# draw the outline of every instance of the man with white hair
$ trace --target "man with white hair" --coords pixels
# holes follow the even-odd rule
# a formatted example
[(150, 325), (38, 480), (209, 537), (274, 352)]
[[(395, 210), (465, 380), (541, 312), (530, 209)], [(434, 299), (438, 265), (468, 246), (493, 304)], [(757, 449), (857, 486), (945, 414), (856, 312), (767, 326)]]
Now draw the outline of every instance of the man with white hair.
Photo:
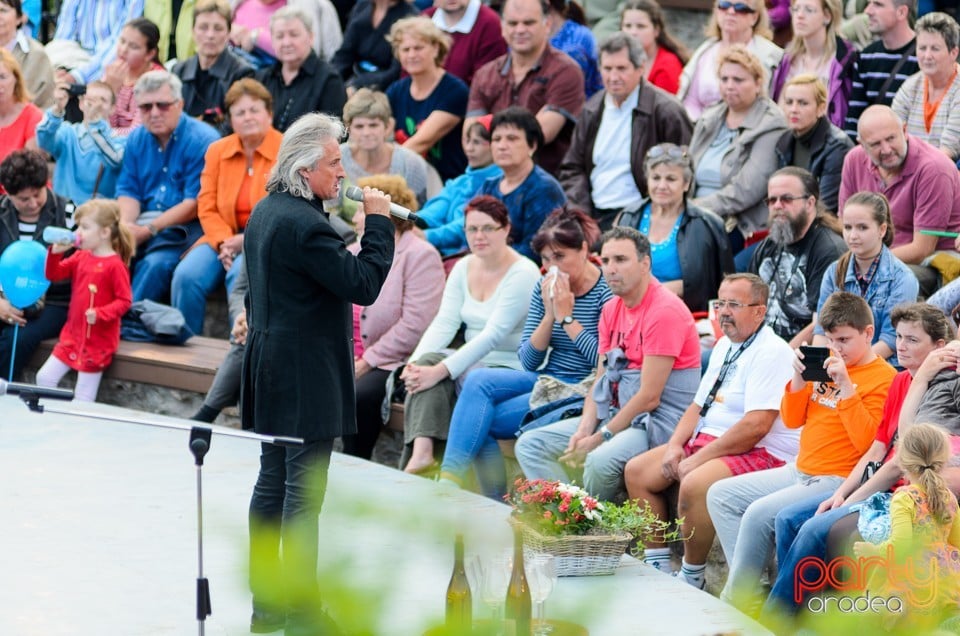
[(193, 245), (203, 233), (197, 218), (197, 199), (207, 146), (220, 137), (215, 129), (183, 113), (182, 84), (176, 76), (164, 70), (146, 72), (135, 84), (134, 95), (143, 125), (133, 130), (129, 136), (115, 194), (121, 209), (121, 217), (133, 234), (138, 248), (132, 267), (133, 300), (164, 301), (169, 292), (173, 271), (184, 251)]
[[(334, 438), (356, 433), (356, 426), (351, 304), (370, 305), (375, 301), (391, 266), (394, 248), (394, 226), (388, 218), (390, 197), (377, 190), (364, 187), (365, 228), (359, 254), (350, 253), (323, 209), (322, 200), (337, 198), (344, 174), (339, 143), (345, 129), (338, 119), (314, 112), (298, 119), (285, 134), (266, 189), (268, 194), (257, 205), (243, 235), (249, 287), (246, 299), (248, 328), (241, 383), (241, 415), (243, 426), (262, 434), (302, 438), (302, 446), (261, 445), (260, 470), (250, 503), (250, 582), (253, 595), (252, 633), (268, 633), (284, 628), (287, 634), (338, 634), (321, 610), (317, 572), (319, 546), (318, 525)], [(324, 397), (321, 409), (314, 397), (320, 386)]]

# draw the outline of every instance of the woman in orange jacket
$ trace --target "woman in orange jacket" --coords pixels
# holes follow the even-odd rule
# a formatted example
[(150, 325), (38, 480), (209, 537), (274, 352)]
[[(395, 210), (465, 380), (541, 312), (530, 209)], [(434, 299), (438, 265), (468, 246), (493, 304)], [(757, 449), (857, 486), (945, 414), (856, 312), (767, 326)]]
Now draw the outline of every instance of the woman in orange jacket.
[(204, 234), (178, 265), (174, 273), (171, 291), (171, 304), (183, 313), (188, 327), (196, 334), (202, 331), (207, 296), (219, 285), (225, 282), (228, 294), (242, 265), (243, 230), (255, 205), (266, 194), (265, 185), (276, 159), (282, 136), (272, 125), (272, 96), (262, 84), (250, 78), (244, 78), (234, 83), (226, 94), (225, 105), (234, 133), (211, 144), (206, 154), (198, 202), (198, 215)]

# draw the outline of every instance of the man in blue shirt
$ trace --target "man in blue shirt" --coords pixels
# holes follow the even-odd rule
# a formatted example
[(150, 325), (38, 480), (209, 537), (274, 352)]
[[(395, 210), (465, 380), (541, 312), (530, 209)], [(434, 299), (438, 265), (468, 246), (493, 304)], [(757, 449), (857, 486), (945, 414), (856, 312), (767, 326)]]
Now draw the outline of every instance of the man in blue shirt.
[(173, 271), (183, 252), (194, 244), (203, 233), (197, 218), (197, 200), (206, 149), (219, 136), (215, 129), (184, 114), (180, 79), (167, 71), (159, 70), (146, 73), (138, 80), (133, 91), (143, 124), (130, 133), (116, 191), (122, 217), (135, 238), (138, 248), (132, 267), (133, 301), (148, 299), (162, 302), (168, 296)]

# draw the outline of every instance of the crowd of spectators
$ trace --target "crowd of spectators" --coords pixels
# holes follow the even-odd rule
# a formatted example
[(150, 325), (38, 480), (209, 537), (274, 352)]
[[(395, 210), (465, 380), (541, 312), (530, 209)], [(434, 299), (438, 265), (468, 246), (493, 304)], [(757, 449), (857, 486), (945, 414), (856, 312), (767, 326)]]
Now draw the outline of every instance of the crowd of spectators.
[[(824, 554), (827, 531), (867, 494), (856, 489), (863, 462), (889, 460), (875, 492), (888, 491), (901, 474), (894, 457), (897, 428), (932, 420), (957, 435), (956, 364), (960, 345), (950, 342), (960, 307), (960, 63), (960, 25), (948, 11), (917, 11), (916, 0), (870, 0), (860, 15), (847, 15), (839, 0), (715, 0), (706, 33), (690, 52), (671, 35), (656, 0), (626, 0), (604, 24), (573, 1), (505, 0), (497, 11), (478, 0), (438, 0), (422, 14), (406, 0), (358, 0), (353, 8), (325, 0), (203, 0), (160, 11), (152, 2), (63, 0), (56, 29), (44, 37), (32, 27), (21, 0), (0, 0), (0, 248), (18, 239), (39, 239), (47, 225), (70, 226), (73, 207), (95, 198), (114, 198), (137, 246), (131, 270), (133, 299), (169, 303), (181, 312), (191, 333), (203, 332), (207, 296), (224, 284), (230, 298), (233, 346), (197, 419), (210, 421), (238, 397), (246, 324), (245, 226), (266, 194), (283, 134), (302, 115), (318, 111), (343, 118), (341, 198), (323, 202), (343, 238), (364, 240), (365, 211), (342, 194), (348, 183), (375, 186), (420, 215), (419, 227), (396, 218), (393, 266), (378, 301), (353, 311), (357, 432), (344, 434), (345, 451), (369, 459), (393, 400), (405, 403), (403, 469), (501, 496), (508, 486), (499, 442), (516, 439), (516, 457), (526, 477), (580, 481), (601, 499), (641, 498), (663, 519), (677, 505), (687, 542), (678, 576), (702, 589), (708, 551), (716, 535), (732, 568), (722, 598), (757, 614), (760, 574), (775, 546), (781, 566)], [(7, 377), (17, 332), (14, 378), (41, 340), (57, 335), (65, 319), (70, 286), (55, 284), (37, 307), (17, 308), (0, 296), (0, 375)], [(781, 570), (764, 615), (794, 611), (792, 574)], [(829, 347), (824, 381), (806, 381), (803, 345)], [(670, 570), (669, 547), (651, 541), (645, 560), (662, 571)], [(281, 180), (308, 179), (314, 166), (288, 166)], [(960, 491), (960, 470), (946, 468), (947, 482)], [(865, 44), (850, 35), (859, 23), (872, 37)]]

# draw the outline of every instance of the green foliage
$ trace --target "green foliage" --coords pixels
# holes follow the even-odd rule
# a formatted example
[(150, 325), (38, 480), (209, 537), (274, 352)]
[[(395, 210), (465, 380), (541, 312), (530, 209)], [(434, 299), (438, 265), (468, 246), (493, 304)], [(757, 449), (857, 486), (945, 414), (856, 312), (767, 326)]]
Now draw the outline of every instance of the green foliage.
[(635, 540), (631, 548), (631, 554), (637, 558), (643, 557), (644, 547), (647, 543), (668, 543), (683, 540), (690, 537), (682, 537), (679, 530), (684, 521), (683, 517), (672, 522), (660, 519), (651, 508), (649, 502), (644, 501), (642, 506), (639, 500), (628, 500), (618, 506), (611, 503), (605, 503), (599, 527), (607, 533), (625, 533), (631, 535)]

